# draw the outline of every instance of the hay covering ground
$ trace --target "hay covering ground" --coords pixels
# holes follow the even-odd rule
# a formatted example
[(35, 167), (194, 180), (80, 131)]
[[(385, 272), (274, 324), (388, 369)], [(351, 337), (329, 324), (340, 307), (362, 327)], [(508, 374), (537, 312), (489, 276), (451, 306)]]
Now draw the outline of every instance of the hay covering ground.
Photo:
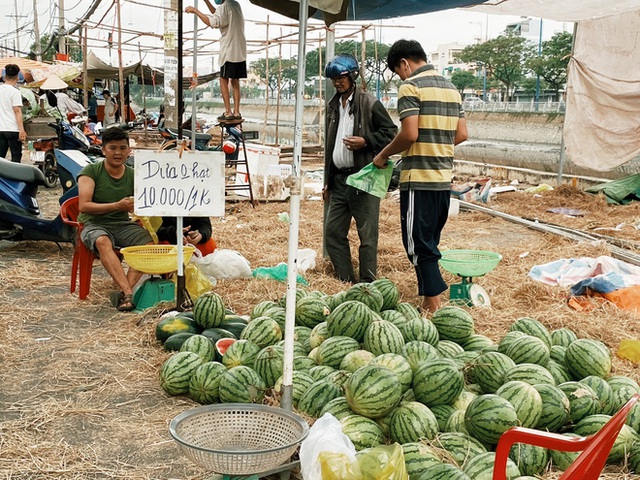
[[(101, 266), (96, 263), (89, 299), (82, 301), (68, 293), (72, 246), (43, 242), (0, 243), (0, 323), (3, 333), (0, 337), (0, 479), (201, 479), (209, 476), (180, 455), (168, 433), (168, 423), (176, 414), (196, 405), (185, 397), (168, 397), (159, 387), (158, 370), (167, 355), (155, 340), (154, 331), (158, 311), (143, 315), (119, 313), (109, 305), (108, 296), (115, 288)], [(508, 329), (511, 322), (522, 315), (537, 318), (551, 330), (567, 326), (582, 336), (600, 339), (615, 350), (622, 338), (640, 338), (637, 315), (599, 302), (592, 311), (579, 313), (566, 307), (567, 289), (535, 283), (527, 275), (532, 266), (563, 258), (606, 255), (609, 249), (603, 244), (576, 243), (553, 235), (545, 235), (485, 214), (462, 212), (447, 223), (441, 244), (442, 248), (485, 249), (501, 252), (503, 260), (495, 270), (476, 281), (488, 291), (493, 308), (471, 310), (478, 331), (497, 341)], [(640, 218), (640, 205), (609, 206), (599, 197), (588, 196), (569, 186), (536, 196), (519, 192), (501, 194), (489, 205), (501, 211), (582, 229), (626, 225), (615, 231), (600, 232), (640, 242), (640, 234), (634, 225)], [(214, 235), (220, 247), (237, 250), (249, 260), (252, 267), (273, 266), (287, 259), (288, 224), (278, 220), (278, 213), (288, 211), (288, 203), (259, 204), (255, 209), (245, 203), (227, 205), (228, 215), (223, 219), (213, 219)], [(399, 284), (403, 300), (419, 306), (414, 273), (404, 253), (400, 237), (398, 203), (393, 195), (382, 201), (379, 254), (379, 274)], [(247, 314), (258, 301), (279, 299), (286, 291), (286, 285), (272, 280), (220, 280), (215, 287), (228, 306), (240, 314)], [(321, 252), (322, 202), (303, 199), (300, 221), (300, 247)], [(305, 274), (311, 288), (333, 294), (348, 287), (331, 277), (332, 267), (318, 256), (316, 269)], [(41, 191), (40, 197), (46, 216), (54, 216), (60, 190)], [(638, 367), (616, 358), (614, 372), (640, 380)], [(573, 218), (545, 212), (554, 206), (585, 210), (585, 216)], [(606, 479), (631, 478), (618, 467), (608, 467)], [(549, 472), (545, 479), (557, 479), (557, 473)], [(449, 284), (458, 281), (446, 273)]]

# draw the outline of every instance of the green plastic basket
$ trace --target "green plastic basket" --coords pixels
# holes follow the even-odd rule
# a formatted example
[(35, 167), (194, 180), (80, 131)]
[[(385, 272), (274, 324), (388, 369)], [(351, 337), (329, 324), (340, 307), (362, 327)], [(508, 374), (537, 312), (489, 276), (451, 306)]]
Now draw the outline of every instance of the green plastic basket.
[(500, 254), (491, 251), (473, 250), (447, 250), (441, 252), (442, 257), (439, 262), (442, 267), (448, 272), (461, 277), (477, 277), (482, 276), (491, 271), (496, 267), (502, 258)]

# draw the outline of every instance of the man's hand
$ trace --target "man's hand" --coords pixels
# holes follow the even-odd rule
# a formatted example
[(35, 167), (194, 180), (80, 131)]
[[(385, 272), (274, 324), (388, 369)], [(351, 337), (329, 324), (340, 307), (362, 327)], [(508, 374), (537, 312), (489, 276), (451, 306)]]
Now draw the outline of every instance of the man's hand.
[(379, 154), (374, 157), (373, 162), (374, 166), (380, 169), (384, 169), (387, 168), (387, 162), (388, 158), (380, 155), (381, 154)]
[(366, 141), (363, 137), (357, 136), (350, 136), (343, 138), (343, 142), (349, 151), (356, 151), (366, 147)]
[(19, 139), (22, 143), (23, 142), (27, 140), (27, 136), (26, 132), (23, 128), (19, 130)]
[(195, 245), (201, 242), (202, 240), (202, 235), (198, 230), (194, 230), (190, 232), (189, 232), (186, 237), (186, 241), (191, 244)]
[(117, 210), (122, 211), (133, 212), (134, 208), (134, 197), (126, 197), (115, 203)]
[(324, 186), (322, 190), (322, 197), (323, 201), (327, 201), (328, 197), (328, 187), (326, 186)]
[(196, 8), (192, 6), (189, 6), (185, 8), (185, 12), (188, 13), (196, 13), (197, 11), (197, 9)]

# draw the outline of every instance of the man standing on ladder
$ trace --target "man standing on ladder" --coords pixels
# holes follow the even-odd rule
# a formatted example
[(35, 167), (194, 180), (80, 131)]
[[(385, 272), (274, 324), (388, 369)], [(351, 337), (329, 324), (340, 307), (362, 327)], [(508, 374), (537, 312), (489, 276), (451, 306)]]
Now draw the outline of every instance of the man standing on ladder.
[[(244, 32), (244, 18), (242, 10), (237, 0), (214, 0), (218, 8), (214, 7), (209, 0), (204, 0), (212, 15), (207, 15), (192, 6), (186, 7), (185, 12), (195, 14), (207, 25), (213, 28), (219, 28), (221, 33), (219, 53), (220, 79), (221, 92), (225, 108), (225, 112), (217, 118), (219, 122), (226, 123), (239, 123), (242, 119), (240, 112), (240, 78), (247, 78), (246, 54), (246, 40)], [(234, 103), (232, 111), (230, 100), (230, 90), (232, 90)]]

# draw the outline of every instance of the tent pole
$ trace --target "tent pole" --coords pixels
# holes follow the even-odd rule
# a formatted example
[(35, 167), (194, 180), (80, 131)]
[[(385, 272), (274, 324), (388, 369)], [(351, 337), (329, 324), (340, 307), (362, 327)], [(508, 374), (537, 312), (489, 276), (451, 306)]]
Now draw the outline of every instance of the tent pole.
[[(85, 24), (83, 29), (81, 30), (83, 59), (82, 66), (83, 64), (83, 105), (88, 112), (88, 81), (87, 64), (88, 42), (88, 28), (86, 24)], [(84, 35), (82, 35), (82, 31), (84, 31)]]
[(269, 64), (269, 49), (270, 45), (269, 34), (269, 26), (270, 20), (269, 15), (267, 15), (266, 26), (266, 38), (265, 61), (265, 78), (266, 76), (265, 102), (264, 119), (262, 136), (266, 144), (267, 127), (269, 108), (269, 99), (270, 81), (269, 77), (270, 73)]
[(120, 102), (119, 107), (120, 118), (124, 121), (126, 121), (126, 114), (129, 114), (125, 110), (126, 106), (125, 102), (124, 87), (122, 51), (122, 38), (121, 17), (120, 0), (116, 0), (117, 27), (118, 33), (118, 38), (117, 42), (118, 50), (118, 71), (119, 93), (119, 98)]
[[(567, 81), (565, 95), (565, 108), (561, 141), (560, 154), (559, 158), (558, 173), (556, 182), (558, 186), (562, 183), (563, 173), (565, 161), (565, 152), (564, 131), (567, 115), (567, 104), (568, 104), (566, 96), (568, 92), (569, 86), (568, 80), (570, 79), (567, 76)], [(570, 58), (570, 62), (573, 57), (577, 33), (578, 31), (578, 22), (575, 22), (574, 25), (572, 41)]]
[[(280, 102), (282, 82), (282, 28), (280, 28), (280, 35), (278, 47), (278, 75), (277, 86), (276, 107), (275, 130), (275, 138), (274, 143), (277, 147), (280, 145), (279, 136), (279, 124), (280, 106)], [(266, 137), (264, 141), (266, 144)]]
[[(325, 59), (331, 59), (335, 54), (335, 24), (331, 24), (327, 29), (326, 40), (327, 45)], [(326, 221), (328, 214), (329, 203), (328, 198), (325, 198), (323, 206), (323, 237), (322, 254), (323, 258), (328, 258), (328, 253), (326, 247), (325, 231), (326, 227)], [(332, 97), (329, 92), (331, 92), (332, 84), (331, 79), (325, 77), (325, 108), (327, 107)], [(326, 141), (326, 130), (324, 133), (324, 148), (326, 153), (327, 146)], [(327, 125), (320, 125), (320, 128), (325, 129)]]
[(283, 394), (281, 403), (282, 407), (288, 410), (292, 410), (292, 390), (293, 356), (297, 277), (298, 273), (297, 256), (299, 237), (300, 198), (302, 187), (301, 165), (302, 147), (302, 131), (304, 108), (303, 102), (306, 67), (306, 60), (305, 51), (308, 8), (308, 0), (301, 0), (299, 10), (298, 70), (297, 76), (293, 160), (292, 183), (290, 190), (290, 225), (288, 245), (288, 260), (285, 333), (283, 376)]
[[(198, 16), (194, 15), (193, 25), (194, 23), (193, 38), (193, 64), (191, 92), (191, 117), (191, 148), (195, 150), (196, 140), (197, 116), (196, 93), (197, 95), (197, 73), (198, 31)], [(194, 8), (198, 9), (198, 0), (194, 0)]]

